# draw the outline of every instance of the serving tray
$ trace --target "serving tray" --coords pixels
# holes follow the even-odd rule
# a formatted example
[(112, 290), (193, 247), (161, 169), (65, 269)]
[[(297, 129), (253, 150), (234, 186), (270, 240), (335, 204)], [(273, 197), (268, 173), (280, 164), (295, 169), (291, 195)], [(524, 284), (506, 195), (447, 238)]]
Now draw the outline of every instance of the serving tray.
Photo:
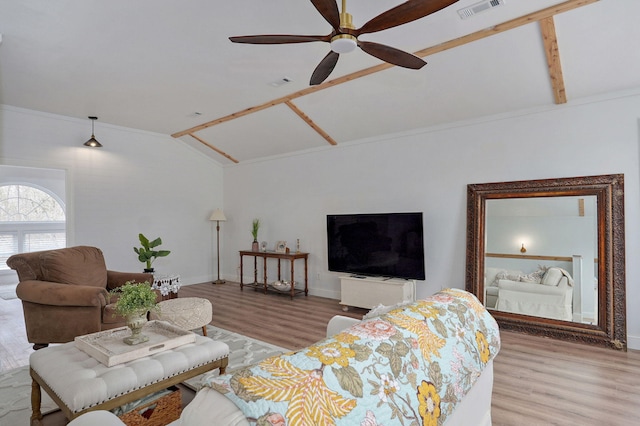
[(176, 327), (164, 321), (153, 320), (148, 322), (143, 329), (142, 333), (149, 337), (149, 341), (136, 345), (127, 345), (122, 339), (131, 335), (131, 331), (127, 326), (81, 336), (74, 338), (76, 347), (108, 367), (127, 362), (177, 347), (185, 344), (194, 343), (196, 338), (193, 332)]

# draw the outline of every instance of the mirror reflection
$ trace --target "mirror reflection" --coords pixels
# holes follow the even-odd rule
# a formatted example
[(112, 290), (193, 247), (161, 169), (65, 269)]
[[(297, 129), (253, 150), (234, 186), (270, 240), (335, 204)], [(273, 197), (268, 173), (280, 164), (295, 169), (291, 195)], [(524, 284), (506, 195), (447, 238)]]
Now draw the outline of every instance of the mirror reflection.
[[(476, 184), (467, 185), (467, 236), (466, 289), (488, 305), (502, 329), (607, 347), (626, 351), (626, 322), (624, 198), (624, 174), (605, 175)], [(494, 275), (485, 273), (485, 267), (499, 269)], [(504, 269), (504, 275), (497, 275)]]
[(575, 196), (493, 199), (486, 200), (484, 275), (485, 303), (488, 309), (552, 319), (597, 325), (598, 311), (598, 258), (597, 199), (595, 195)]

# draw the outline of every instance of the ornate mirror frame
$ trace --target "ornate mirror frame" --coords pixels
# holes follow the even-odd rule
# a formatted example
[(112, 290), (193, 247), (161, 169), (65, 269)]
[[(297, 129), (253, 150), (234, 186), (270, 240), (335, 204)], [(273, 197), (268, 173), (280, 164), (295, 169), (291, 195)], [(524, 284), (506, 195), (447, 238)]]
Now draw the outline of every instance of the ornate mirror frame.
[(467, 208), (466, 290), (476, 295), (481, 302), (485, 304), (484, 271), (485, 260), (486, 200), (494, 199), (576, 196), (596, 196), (597, 201), (598, 309), (597, 325), (585, 324), (492, 310), (492, 314), (502, 329), (607, 347), (626, 351), (627, 346), (626, 325), (624, 203), (624, 174), (594, 176), (479, 184), (469, 184), (467, 190)]

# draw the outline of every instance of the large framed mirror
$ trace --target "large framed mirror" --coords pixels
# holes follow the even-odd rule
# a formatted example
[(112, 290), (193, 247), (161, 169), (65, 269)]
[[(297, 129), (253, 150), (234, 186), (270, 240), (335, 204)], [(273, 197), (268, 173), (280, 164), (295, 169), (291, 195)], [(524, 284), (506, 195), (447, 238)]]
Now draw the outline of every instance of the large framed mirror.
[(477, 184), (468, 184), (467, 193), (468, 212), (467, 221), (466, 289), (474, 294), (487, 307), (503, 329), (626, 350), (625, 255), (624, 226), (624, 176), (620, 174), (609, 175)]

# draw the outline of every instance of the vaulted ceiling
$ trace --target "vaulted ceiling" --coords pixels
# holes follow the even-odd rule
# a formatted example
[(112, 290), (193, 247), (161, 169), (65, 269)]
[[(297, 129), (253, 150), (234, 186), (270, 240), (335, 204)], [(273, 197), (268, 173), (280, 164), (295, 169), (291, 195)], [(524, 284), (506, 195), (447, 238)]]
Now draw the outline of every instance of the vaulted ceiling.
[[(335, 70), (322, 85), (308, 86), (313, 69), (330, 50), (324, 42), (276, 45), (233, 44), (229, 36), (260, 34), (328, 34), (332, 29), (309, 0), (236, 0), (232, 1), (180, 0), (0, 0), (0, 104), (80, 118), (99, 116), (96, 128), (105, 123), (172, 135), (178, 143), (187, 143), (224, 165), (315, 149), (329, 149), (336, 145), (519, 110), (525, 111), (640, 87), (640, 28), (633, 17), (640, 16), (640, 0), (494, 0), (495, 6), (462, 20), (458, 11), (487, 1), (461, 0), (432, 15), (398, 27), (359, 37), (417, 54), (429, 63), (418, 71), (391, 66), (359, 50), (341, 55)], [(399, 0), (348, 0), (347, 7), (357, 28), (375, 16), (403, 2)]]

